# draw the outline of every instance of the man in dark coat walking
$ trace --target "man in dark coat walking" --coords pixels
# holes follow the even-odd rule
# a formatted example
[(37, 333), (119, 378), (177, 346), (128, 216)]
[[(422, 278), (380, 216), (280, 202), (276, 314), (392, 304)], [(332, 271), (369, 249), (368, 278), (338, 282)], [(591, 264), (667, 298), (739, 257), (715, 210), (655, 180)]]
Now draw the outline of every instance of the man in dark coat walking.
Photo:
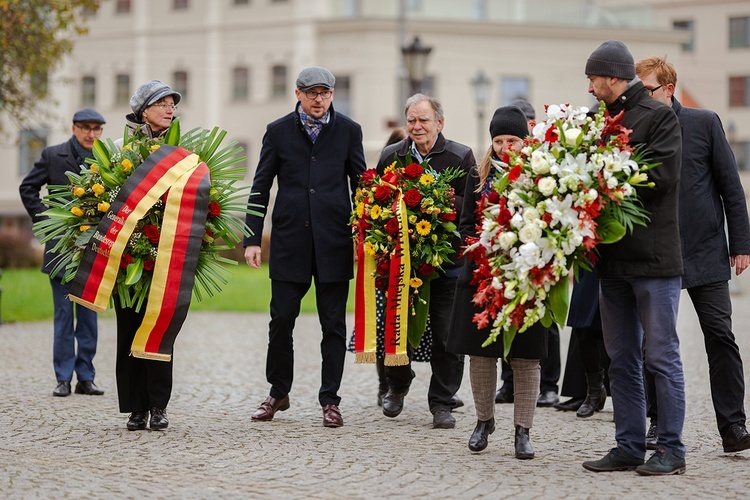
[[(332, 105), (335, 78), (326, 68), (309, 66), (297, 77), (295, 94), (298, 102), (294, 111), (267, 126), (249, 201), (267, 207), (274, 178), (278, 187), (272, 217), (269, 271), (272, 286), (266, 376), (271, 386), (269, 395), (252, 416), (254, 420), (272, 420), (276, 412), (288, 409), (294, 369), (293, 332), (301, 301), (314, 279), (318, 313), (323, 335), (321, 343), (322, 367), (319, 401), (323, 409), (323, 426), (338, 427), (343, 424), (338, 393), (344, 368), (346, 327), (345, 320), (349, 283), (353, 276), (353, 243), (349, 220), (352, 207), (352, 195), (365, 166), (361, 127), (347, 116), (335, 113)], [(254, 234), (244, 240), (246, 261), (251, 267), (260, 268), (264, 218), (248, 215), (246, 222)]]
[[(674, 96), (677, 74), (672, 64), (660, 57), (650, 57), (637, 62), (636, 71), (653, 98), (672, 107), (678, 117), (683, 137), (683, 151), (680, 190), (680, 223), (684, 271), (682, 285), (687, 290), (696, 311), (704, 336), (708, 362), (712, 398), (719, 432), (722, 437), (724, 452), (733, 452), (750, 449), (750, 435), (747, 430), (744, 406), (745, 389), (743, 363), (732, 329), (731, 314), (732, 308), (728, 282), (731, 277), (731, 266), (739, 276), (750, 264), (750, 230), (745, 195), (731, 148), (727, 141), (718, 114), (708, 110), (683, 107)], [(646, 380), (651, 422), (650, 435), (658, 436), (658, 411), (656, 394), (653, 390), (653, 377), (647, 370)], [(729, 239), (725, 234), (725, 218)]]
[[(73, 303), (67, 298), (71, 283), (63, 283), (61, 273), (51, 274), (55, 265), (53, 261), (56, 255), (50, 252), (56, 241), (46, 242), (43, 259), (42, 272), (49, 274), (53, 294), (54, 316), (53, 365), (58, 385), (53, 391), (54, 396), (64, 397), (70, 395), (72, 375), (75, 371), (78, 381), (75, 388), (76, 394), (99, 395), (105, 393), (94, 384), (95, 372), (93, 360), (96, 353), (98, 334), (97, 315), (94, 311)], [(38, 222), (42, 213), (49, 208), (42, 203), (40, 192), (45, 185), (66, 185), (70, 182), (65, 172), (79, 173), (87, 158), (93, 157), (92, 150), (95, 140), (101, 136), (105, 122), (101, 114), (89, 107), (76, 112), (73, 117), (72, 136), (67, 142), (44, 149), (40, 158), (22, 182), (19, 188), (21, 199), (33, 222)]]

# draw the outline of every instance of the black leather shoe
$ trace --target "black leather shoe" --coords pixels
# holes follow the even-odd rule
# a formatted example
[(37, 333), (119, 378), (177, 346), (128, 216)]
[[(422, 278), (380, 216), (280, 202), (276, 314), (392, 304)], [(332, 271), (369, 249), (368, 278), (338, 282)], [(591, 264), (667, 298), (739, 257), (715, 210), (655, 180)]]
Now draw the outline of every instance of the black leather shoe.
[(646, 448), (649, 450), (657, 450), (658, 434), (658, 427), (655, 422), (651, 422), (648, 430), (646, 436)]
[(506, 403), (514, 403), (514, 393), (512, 385), (505, 383), (501, 388), (497, 390), (495, 399), (495, 403), (499, 404)]
[(618, 448), (612, 448), (602, 459), (591, 461), (587, 461), (582, 464), (585, 469), (595, 472), (609, 472), (616, 471), (633, 470), (644, 463), (643, 459), (628, 454), (622, 451)]
[(488, 445), (488, 436), (495, 431), (495, 421), (494, 417), (486, 421), (478, 420), (475, 428), (469, 440), (468, 446), (471, 451), (475, 452), (479, 452), (485, 449)]
[(551, 407), (555, 404), (559, 402), (559, 398), (556, 392), (551, 390), (543, 390), (538, 396), (536, 406), (539, 407)]
[(169, 424), (166, 414), (166, 410), (154, 407), (150, 411), (151, 416), (149, 424), (150, 429), (155, 430), (159, 430), (167, 428)]
[(100, 389), (95, 385), (93, 381), (78, 381), (75, 388), (75, 394), (96, 395), (103, 395), (104, 391)]
[(734, 452), (750, 449), (750, 435), (744, 425), (737, 423), (731, 425), (725, 433), (722, 439), (723, 443), (723, 449), (725, 453)]
[(455, 427), (455, 418), (451, 415), (450, 410), (446, 409), (438, 409), (433, 415), (433, 428), (451, 429)]
[(573, 397), (566, 401), (560, 401), (552, 406), (559, 411), (577, 411), (580, 407), (584, 401), (584, 398), (579, 398)]
[(402, 412), (404, 403), (404, 398), (408, 392), (408, 389), (404, 391), (396, 391), (393, 389), (389, 389), (382, 401), (382, 406), (383, 414), (388, 417), (393, 418), (397, 416)]
[(456, 408), (463, 407), (464, 403), (458, 396), (454, 395), (449, 401), (450, 407), (451, 405), (451, 410), (455, 410)]
[(516, 424), (515, 431), (515, 458), (520, 459), (534, 459), (534, 452), (530, 442), (529, 431), (530, 430)]
[(129, 431), (142, 430), (146, 430), (146, 420), (148, 412), (144, 411), (135, 411), (130, 414), (129, 419), (126, 426)]
[(53, 396), (61, 397), (65, 397), (71, 395), (71, 386), (69, 381), (60, 381), (56, 387), (52, 392)]

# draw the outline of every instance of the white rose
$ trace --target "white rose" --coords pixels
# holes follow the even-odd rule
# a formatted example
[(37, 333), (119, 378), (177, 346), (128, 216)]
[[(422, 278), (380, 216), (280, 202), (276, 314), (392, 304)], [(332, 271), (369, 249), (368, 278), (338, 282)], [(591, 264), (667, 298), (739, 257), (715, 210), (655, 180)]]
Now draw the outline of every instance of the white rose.
[(540, 215), (536, 208), (532, 207), (527, 207), (523, 213), (523, 217), (524, 221), (528, 224), (532, 224), (536, 221), (540, 219)]
[(517, 235), (513, 232), (502, 232), (498, 238), (498, 242), (501, 248), (506, 251), (514, 245), (517, 240)]
[(550, 169), (550, 164), (545, 155), (542, 151), (537, 150), (532, 153), (530, 162), (531, 168), (534, 173), (539, 175), (548, 173)]
[(542, 230), (538, 226), (529, 224), (523, 227), (519, 232), (519, 238), (522, 243), (529, 243), (534, 242), (542, 236)]
[(517, 213), (512, 216), (512, 217), (510, 221), (510, 225), (513, 227), (517, 228), (522, 226), (523, 224), (523, 219), (521, 215), (522, 214)]
[(541, 193), (545, 196), (549, 196), (553, 193), (555, 188), (556, 188), (557, 184), (554, 178), (550, 177), (545, 177), (540, 179), (538, 183), (538, 188)]
[(578, 128), (570, 128), (565, 130), (564, 135), (566, 144), (572, 146), (576, 146), (578, 140), (582, 135), (582, 130)]

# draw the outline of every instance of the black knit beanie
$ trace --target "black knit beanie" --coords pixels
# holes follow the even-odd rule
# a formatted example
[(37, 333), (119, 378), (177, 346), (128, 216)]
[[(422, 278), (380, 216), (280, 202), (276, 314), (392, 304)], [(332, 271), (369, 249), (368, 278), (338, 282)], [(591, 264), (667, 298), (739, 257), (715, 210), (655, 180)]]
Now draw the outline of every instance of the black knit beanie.
[(615, 40), (610, 40), (601, 44), (590, 56), (587, 61), (584, 74), (589, 75), (620, 78), (629, 81), (635, 78), (636, 74), (633, 56), (623, 42)]
[(491, 138), (501, 135), (511, 135), (523, 138), (529, 134), (529, 130), (527, 120), (522, 110), (517, 106), (512, 105), (498, 108), (495, 112), (490, 123), (489, 129)]

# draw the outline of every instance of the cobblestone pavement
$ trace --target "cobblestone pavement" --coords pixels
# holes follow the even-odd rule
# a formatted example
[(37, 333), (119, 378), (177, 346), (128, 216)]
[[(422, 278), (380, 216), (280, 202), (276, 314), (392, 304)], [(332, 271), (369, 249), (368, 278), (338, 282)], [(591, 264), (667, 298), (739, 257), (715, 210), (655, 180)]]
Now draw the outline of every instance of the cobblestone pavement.
[[(348, 353), (341, 395), (345, 427), (334, 429), (322, 428), (322, 415), (316, 399), (319, 379), (319, 329), (315, 315), (301, 316), (297, 326), (297, 363), (290, 409), (269, 422), (252, 422), (249, 416), (268, 393), (264, 372), (267, 320), (266, 314), (191, 313), (176, 344), (175, 385), (169, 409), (170, 427), (164, 431), (125, 431), (126, 416), (118, 413), (114, 376), (115, 325), (111, 314), (101, 319), (97, 384), (107, 392), (101, 397), (74, 395), (67, 398), (51, 397), (53, 386), (51, 324), (0, 324), (0, 497), (7, 498), (211, 498), (274, 498), (481, 497), (615, 498), (647, 495), (736, 498), (747, 494), (750, 453), (724, 454), (718, 437), (709, 393), (707, 364), (701, 335), (690, 300), (683, 294), (679, 320), (688, 399), (684, 438), (688, 448), (686, 475), (661, 478), (641, 477), (632, 472), (594, 474), (581, 468), (581, 461), (600, 458), (614, 443), (611, 399), (600, 413), (586, 420), (549, 408), (537, 410), (532, 436), (537, 458), (526, 462), (513, 459), (512, 405), (497, 405), (498, 427), (487, 450), (479, 454), (470, 453), (466, 444), (476, 422), (467, 371), (459, 394), (467, 404), (455, 412), (457, 427), (451, 430), (432, 429), (426, 399), (429, 365), (415, 363), (416, 377), (402, 414), (396, 419), (385, 418), (376, 404), (376, 379), (374, 366), (354, 364), (354, 356)], [(750, 361), (750, 276), (733, 281), (736, 332), (747, 365)], [(569, 335), (567, 328), (562, 335), (563, 361)]]

